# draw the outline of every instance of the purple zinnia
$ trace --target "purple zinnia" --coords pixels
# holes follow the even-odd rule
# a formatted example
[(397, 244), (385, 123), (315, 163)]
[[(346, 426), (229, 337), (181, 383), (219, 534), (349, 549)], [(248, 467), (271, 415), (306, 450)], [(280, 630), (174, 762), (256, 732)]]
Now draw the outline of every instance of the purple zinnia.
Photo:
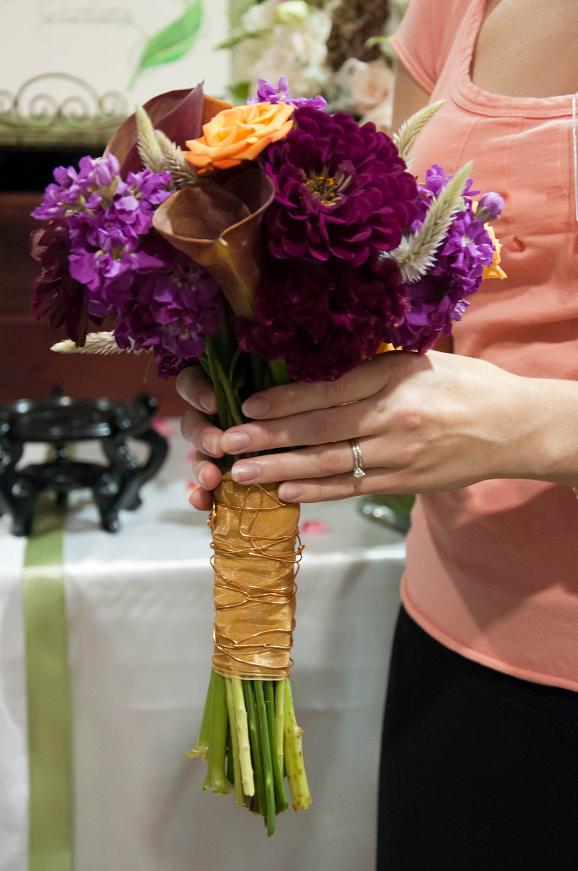
[(327, 114), (307, 107), (295, 110), (295, 125), (284, 140), (270, 145), (262, 158), (265, 170), (275, 183), (276, 197), (267, 214), (267, 233), (270, 252), (278, 259), (309, 257), (321, 262), (334, 258), (345, 261), (352, 267), (360, 267), (375, 251), (390, 251), (397, 247), (416, 214), (417, 186), (414, 177), (409, 173), (392, 140), (369, 122), (361, 126), (345, 113)]
[(267, 102), (275, 104), (282, 102), (288, 103), (300, 108), (307, 106), (314, 109), (321, 110), (325, 110), (327, 106), (327, 102), (323, 96), (319, 95), (313, 98), (299, 97), (292, 97), (290, 91), (287, 77), (280, 77), (277, 87), (273, 84), (264, 79), (260, 78), (258, 80), (257, 96), (248, 100), (249, 104), (261, 102)]
[(407, 291), (396, 265), (391, 259), (378, 278), (363, 270), (355, 270), (341, 264), (319, 264), (303, 261), (270, 264), (256, 293), (254, 320), (238, 319), (237, 336), (243, 350), (257, 353), (271, 360), (284, 359), (291, 378), (312, 382), (337, 379), (375, 353), (390, 330), (403, 319), (407, 305)]

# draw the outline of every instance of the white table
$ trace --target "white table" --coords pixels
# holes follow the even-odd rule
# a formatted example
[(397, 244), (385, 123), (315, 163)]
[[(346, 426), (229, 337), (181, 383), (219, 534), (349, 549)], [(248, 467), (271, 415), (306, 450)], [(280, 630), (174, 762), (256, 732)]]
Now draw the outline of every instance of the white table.
[[(293, 679), (298, 718), (305, 731), (304, 745), (314, 804), (308, 813), (281, 815), (276, 836), (268, 841), (261, 820), (237, 807), (231, 798), (202, 792), (205, 764), (185, 758), (200, 723), (211, 654), (211, 579), (206, 518), (188, 507), (185, 483), (189, 475), (185, 444), (175, 434), (170, 459), (158, 478), (143, 490), (144, 505), (137, 513), (122, 513), (123, 530), (116, 536), (98, 530), (96, 511), (80, 493), (69, 514), (64, 541), (74, 728), (75, 871), (287, 871), (370, 871), (373, 867), (379, 739), (390, 643), (398, 605), (398, 585), (404, 557), (403, 538), (359, 517), (352, 502), (305, 507), (302, 518), (324, 520), (328, 532), (303, 535), (306, 551), (300, 574)], [(21, 604), (22, 563), (26, 541), (9, 536), (7, 517), (0, 521), (0, 871), (27, 871), (28, 794), (23, 626)]]

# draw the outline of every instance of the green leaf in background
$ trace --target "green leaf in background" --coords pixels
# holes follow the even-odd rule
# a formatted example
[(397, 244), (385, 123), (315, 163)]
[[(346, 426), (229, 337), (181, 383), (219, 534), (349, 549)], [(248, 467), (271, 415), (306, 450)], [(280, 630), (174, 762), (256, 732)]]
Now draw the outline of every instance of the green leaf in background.
[(235, 30), (240, 24), (241, 20), (244, 15), (252, 6), (256, 5), (257, 0), (230, 0), (229, 9), (229, 21), (232, 30)]
[(195, 0), (186, 7), (182, 16), (172, 22), (160, 31), (149, 40), (142, 53), (135, 72), (128, 86), (133, 86), (139, 76), (144, 70), (179, 60), (189, 52), (197, 39), (203, 19), (203, 0)]
[(250, 96), (251, 83), (247, 81), (236, 82), (230, 89), (230, 92), (235, 103), (242, 104), (246, 103)]

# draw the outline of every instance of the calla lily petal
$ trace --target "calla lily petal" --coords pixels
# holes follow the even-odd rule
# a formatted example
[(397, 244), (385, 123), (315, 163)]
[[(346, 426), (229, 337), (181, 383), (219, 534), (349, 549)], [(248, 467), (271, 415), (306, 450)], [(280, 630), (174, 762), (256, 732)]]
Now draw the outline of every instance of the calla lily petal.
[[(154, 127), (162, 131), (178, 145), (183, 145), (185, 139), (193, 139), (201, 136), (203, 126), (222, 110), (231, 108), (232, 104), (204, 95), (202, 85), (198, 85), (194, 88), (170, 91), (156, 96), (145, 103), (143, 107), (149, 116)], [(113, 135), (106, 148), (105, 153), (113, 153), (119, 161), (121, 174), (124, 178), (128, 172), (136, 172), (142, 168), (142, 163), (137, 150), (137, 132), (135, 115), (131, 114)]]
[(275, 196), (272, 182), (259, 166), (253, 165), (222, 176), (219, 182), (184, 188), (165, 200), (154, 213), (153, 226), (171, 245), (186, 254), (195, 262), (207, 269), (220, 285), (232, 308), (236, 314), (252, 317), (255, 291), (259, 280), (262, 251), (260, 230), (263, 216)]

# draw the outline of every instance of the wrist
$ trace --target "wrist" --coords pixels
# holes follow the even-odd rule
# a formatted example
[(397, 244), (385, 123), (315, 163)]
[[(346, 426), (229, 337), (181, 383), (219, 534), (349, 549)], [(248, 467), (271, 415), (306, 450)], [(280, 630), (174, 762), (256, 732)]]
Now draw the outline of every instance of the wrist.
[(524, 379), (527, 383), (528, 391), (532, 398), (530, 413), (535, 419), (535, 436), (529, 440), (525, 450), (530, 474), (525, 476), (554, 483), (573, 488), (578, 496), (578, 383), (572, 381), (548, 379)]

